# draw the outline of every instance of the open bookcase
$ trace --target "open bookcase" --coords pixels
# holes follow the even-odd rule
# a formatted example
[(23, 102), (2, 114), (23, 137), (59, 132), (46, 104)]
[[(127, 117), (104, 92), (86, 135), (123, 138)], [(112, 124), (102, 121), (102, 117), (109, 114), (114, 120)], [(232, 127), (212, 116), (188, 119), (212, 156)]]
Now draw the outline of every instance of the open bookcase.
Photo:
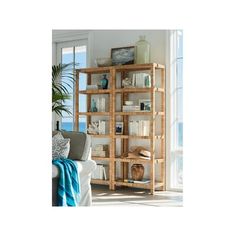
[[(79, 131), (79, 119), (86, 116), (86, 122), (87, 126), (97, 120), (106, 120), (107, 130), (99, 134), (90, 134), (92, 138), (92, 145), (96, 144), (105, 143), (109, 145), (109, 150), (105, 156), (92, 156), (92, 159), (99, 163), (105, 163), (108, 167), (107, 179), (92, 179), (92, 184), (108, 185), (110, 190), (115, 190), (116, 186), (123, 186), (148, 189), (153, 193), (157, 190), (165, 190), (166, 183), (165, 172), (165, 163), (166, 158), (165, 149), (165, 66), (153, 62), (148, 64), (138, 64), (104, 67), (77, 69), (76, 72), (75, 101), (76, 105), (75, 116), (75, 130)], [(126, 78), (131, 78), (136, 73), (147, 73), (150, 79), (148, 87), (142, 86), (137, 87), (133, 86), (122, 86), (122, 81)], [(130, 148), (135, 142), (144, 143), (150, 152), (151, 156), (147, 159), (135, 158), (128, 158), (128, 153)], [(149, 103), (149, 107), (147, 110), (123, 111), (123, 105), (125, 105), (125, 101), (131, 100), (135, 100), (137, 106), (139, 105), (137, 101), (144, 97)], [(80, 89), (80, 80), (85, 79), (87, 85), (97, 84), (100, 76), (104, 74), (108, 75), (108, 89)], [(130, 174), (131, 165), (135, 163), (145, 165), (145, 181), (132, 181)], [(143, 119), (145, 122), (139, 124), (148, 124), (145, 135), (135, 134), (131, 133), (131, 125), (133, 121), (136, 126), (138, 121)], [(105, 97), (106, 105), (104, 109), (91, 112), (91, 103), (92, 99), (97, 99), (100, 97)], [(82, 112), (79, 107), (79, 98), (86, 94), (87, 110)], [(121, 133), (117, 134), (116, 125), (119, 122), (123, 124), (123, 128)]]

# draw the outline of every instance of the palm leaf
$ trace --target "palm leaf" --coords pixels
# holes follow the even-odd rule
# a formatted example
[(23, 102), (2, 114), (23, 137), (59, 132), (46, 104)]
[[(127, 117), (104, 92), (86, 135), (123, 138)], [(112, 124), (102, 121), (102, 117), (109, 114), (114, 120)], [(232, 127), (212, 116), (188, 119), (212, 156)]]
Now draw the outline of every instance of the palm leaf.
[(75, 80), (75, 75), (74, 66), (76, 66), (72, 63), (67, 63), (69, 64), (65, 64), (53, 65), (52, 68), (52, 111), (61, 116), (62, 116), (62, 111), (63, 111), (69, 114), (72, 114), (68, 107), (69, 106), (67, 106), (63, 104), (66, 100), (71, 99), (71, 97), (69, 93), (68, 88), (72, 88), (72, 86)]

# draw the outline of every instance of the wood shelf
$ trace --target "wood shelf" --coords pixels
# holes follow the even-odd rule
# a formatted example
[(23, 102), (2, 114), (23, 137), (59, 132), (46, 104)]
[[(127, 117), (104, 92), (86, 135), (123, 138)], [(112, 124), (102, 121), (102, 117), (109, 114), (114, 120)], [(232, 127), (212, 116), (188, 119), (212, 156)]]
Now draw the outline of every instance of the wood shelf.
[(160, 69), (165, 69), (165, 66), (161, 64), (153, 63), (148, 63), (146, 64), (139, 64), (123, 65), (104, 67), (85, 68), (78, 69), (76, 70), (80, 73), (94, 74), (107, 73), (108, 73), (113, 69), (117, 71), (117, 72), (126, 71), (126, 70), (131, 71), (149, 70), (153, 69), (151, 68)]
[[(151, 159), (149, 160), (138, 158), (130, 158), (120, 157), (116, 157), (115, 160), (117, 162), (122, 162), (131, 163), (135, 163), (139, 164), (140, 162), (140, 164), (145, 163), (151, 163)], [(164, 159), (162, 158), (157, 158), (159, 159), (155, 159), (154, 162), (157, 163), (164, 163)]]
[(87, 134), (90, 136), (96, 138), (111, 138), (111, 136), (107, 134), (108, 135), (100, 134)]
[[(151, 187), (151, 183), (131, 183), (125, 182), (121, 180), (116, 180), (115, 183), (117, 186), (124, 186), (136, 188), (150, 189)], [(159, 188), (164, 186), (164, 184), (165, 183), (156, 181), (155, 184), (155, 189)]]
[[(109, 117), (109, 134), (102, 135), (96, 134), (90, 134), (92, 141), (96, 138), (104, 139), (108, 139), (109, 147), (109, 157), (104, 157), (92, 156), (92, 160), (98, 161), (104, 161), (108, 164), (109, 172), (107, 176), (110, 180), (92, 179), (91, 184), (108, 185), (110, 190), (115, 190), (116, 186), (122, 186), (149, 189), (152, 194), (158, 189), (165, 190), (165, 66), (157, 63), (149, 63), (145, 64), (141, 64), (121, 65), (105, 67), (88, 68), (76, 69), (75, 92), (75, 114), (74, 118), (75, 122), (75, 130), (79, 130), (79, 120), (80, 116), (86, 116), (87, 125), (99, 118), (95, 116)], [(116, 99), (119, 99), (119, 103), (123, 104), (132, 97), (136, 97), (136, 93), (141, 99), (143, 94), (148, 94), (150, 98), (150, 102), (152, 111), (116, 111)], [(93, 95), (106, 95), (107, 109), (108, 112), (79, 112), (79, 94), (85, 94), (87, 98), (87, 111), (89, 111), (91, 106), (91, 100)], [(127, 135), (128, 131), (129, 116), (138, 116), (148, 118), (150, 122), (150, 132), (149, 136), (143, 136)], [(136, 71), (141, 72), (146, 71), (150, 75), (151, 81), (151, 88), (121, 88), (122, 81)], [(150, 183), (128, 183), (122, 180), (129, 178), (130, 168), (133, 163), (148, 164), (150, 168), (148, 174), (150, 179)], [(126, 158), (124, 156), (128, 152), (131, 144), (137, 143), (138, 139), (147, 140), (149, 145), (149, 149), (151, 156), (151, 160)], [(79, 81), (81, 72), (87, 74), (87, 84), (89, 85), (97, 83), (94, 80), (96, 75), (106, 73), (109, 78), (109, 89), (85, 90), (79, 90)], [(123, 135), (116, 134), (115, 124), (118, 117), (124, 125)], [(155, 182), (156, 170), (156, 164), (160, 164), (160, 182)], [(156, 111), (156, 99), (160, 99), (161, 111)], [(155, 136), (156, 125), (160, 125), (160, 132)], [(116, 156), (116, 152), (119, 147), (119, 153), (124, 154), (121, 156)], [(104, 140), (96, 140), (95, 143), (104, 143)], [(121, 179), (117, 179), (116, 173), (119, 173)], [(158, 151), (155, 145), (158, 139)], [(156, 74), (156, 70), (160, 70), (160, 73)], [(116, 171), (120, 166), (120, 172)], [(158, 82), (159, 88), (155, 86)], [(161, 116), (159, 120), (157, 116)], [(156, 81), (157, 78), (161, 80)]]
[(110, 114), (110, 112), (78, 112), (78, 115), (95, 116), (109, 116)]
[[(128, 135), (115, 135), (114, 137), (116, 138), (127, 139), (131, 138), (132, 139), (152, 139), (152, 136), (142, 136)], [(156, 134), (155, 139), (164, 139), (164, 136), (162, 135), (157, 135)]]
[(104, 157), (92, 156), (92, 158), (91, 156), (92, 160), (105, 161), (109, 161), (110, 160), (109, 157)]
[(100, 89), (94, 90), (96, 89), (92, 90), (93, 89), (89, 90), (80, 90), (79, 93), (82, 94), (107, 94), (111, 93), (111, 90), (109, 89)]
[(158, 92), (164, 92), (164, 89), (162, 88), (118, 88), (114, 91), (117, 93), (143, 93)]
[[(128, 116), (137, 115), (144, 115), (151, 116), (153, 115), (152, 112), (146, 111), (147, 112), (143, 111), (135, 111), (130, 112), (115, 112), (115, 115), (122, 115), (120, 116), (125, 115), (130, 115)], [(154, 115), (164, 116), (164, 112), (154, 112)]]
[(95, 184), (104, 185), (109, 185), (109, 182), (111, 181), (107, 180), (95, 179), (91, 179), (91, 184)]

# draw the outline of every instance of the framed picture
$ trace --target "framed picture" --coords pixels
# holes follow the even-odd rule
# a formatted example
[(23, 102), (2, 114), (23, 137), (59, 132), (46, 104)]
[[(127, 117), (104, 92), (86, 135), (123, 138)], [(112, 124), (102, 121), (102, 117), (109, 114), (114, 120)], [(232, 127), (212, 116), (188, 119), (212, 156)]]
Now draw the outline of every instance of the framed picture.
[(123, 122), (116, 122), (116, 134), (123, 134)]
[(142, 111), (151, 111), (151, 103), (150, 99), (139, 99), (139, 104), (141, 112)]
[(111, 53), (112, 65), (121, 65), (134, 64), (134, 46), (129, 46), (131, 47), (127, 47), (113, 48), (111, 49)]

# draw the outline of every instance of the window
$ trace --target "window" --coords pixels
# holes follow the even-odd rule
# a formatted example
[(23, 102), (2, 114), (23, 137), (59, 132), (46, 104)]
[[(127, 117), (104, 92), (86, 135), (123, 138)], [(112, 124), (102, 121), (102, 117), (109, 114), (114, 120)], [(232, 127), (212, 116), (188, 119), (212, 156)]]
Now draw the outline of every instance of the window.
[(177, 30), (175, 31), (171, 31), (170, 38), (171, 47), (170, 53), (171, 65), (170, 70), (171, 70), (170, 74), (171, 80), (170, 86), (171, 102), (171, 141), (170, 166), (171, 164), (170, 171), (170, 188), (175, 189), (182, 189), (183, 183), (183, 30)]
[[(57, 57), (58, 62), (63, 64), (72, 63), (71, 73), (74, 69), (83, 68), (87, 66), (87, 41), (85, 40), (79, 40), (77, 41), (65, 42), (57, 44), (57, 51), (58, 59)], [(71, 131), (74, 130), (74, 119), (75, 103), (74, 90), (75, 90), (73, 81), (64, 81), (68, 83), (69, 83), (70, 86), (66, 86), (70, 94), (71, 99), (64, 102), (66, 103), (63, 104), (67, 105), (70, 110), (72, 114), (71, 115), (65, 112), (62, 113), (63, 115), (61, 119), (61, 130)], [(86, 111), (86, 95), (80, 95), (79, 99), (79, 103), (80, 111)], [(86, 128), (86, 121), (85, 117), (81, 117), (79, 121), (79, 123), (80, 131), (85, 132)], [(84, 76), (79, 82), (79, 86), (81, 90), (84, 90), (86, 85), (86, 79)], [(61, 79), (65, 79), (67, 78), (63, 78)]]

